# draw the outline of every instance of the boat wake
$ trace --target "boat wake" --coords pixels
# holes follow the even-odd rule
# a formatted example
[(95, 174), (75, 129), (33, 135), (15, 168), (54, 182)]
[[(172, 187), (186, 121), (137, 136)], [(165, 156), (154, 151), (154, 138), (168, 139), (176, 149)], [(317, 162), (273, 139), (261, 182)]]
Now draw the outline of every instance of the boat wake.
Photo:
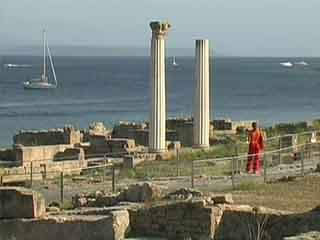
[(310, 65), (308, 63), (304, 61), (299, 61), (301, 62), (295, 62), (295, 65), (306, 66)]

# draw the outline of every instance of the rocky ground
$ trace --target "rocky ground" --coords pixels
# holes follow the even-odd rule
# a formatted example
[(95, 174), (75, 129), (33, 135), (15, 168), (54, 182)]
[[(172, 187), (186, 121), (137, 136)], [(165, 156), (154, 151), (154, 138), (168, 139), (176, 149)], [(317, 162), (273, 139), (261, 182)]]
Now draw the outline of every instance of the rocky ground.
[[(276, 178), (270, 179), (268, 184), (263, 184), (263, 177), (248, 175), (238, 176), (235, 182), (234, 189), (232, 187), (232, 182), (230, 177), (215, 177), (199, 176), (194, 179), (194, 188), (205, 192), (222, 193), (232, 193), (234, 197), (235, 202), (241, 204), (259, 205), (287, 211), (300, 212), (307, 211), (315, 207), (320, 203), (316, 201), (320, 198), (320, 173), (314, 173), (304, 177), (280, 175)], [(77, 194), (84, 194), (99, 191), (111, 193), (112, 185), (110, 179), (105, 179), (105, 181), (94, 179), (87, 177), (77, 177), (73, 178), (69, 177), (64, 179), (64, 197), (65, 203), (70, 203), (73, 196)], [(164, 191), (171, 192), (181, 188), (191, 188), (191, 181), (190, 177), (175, 177), (177, 178), (149, 179), (142, 181), (136, 181), (132, 179), (124, 179), (116, 182), (116, 190), (125, 189), (128, 185), (136, 183), (153, 183), (162, 187)], [(32, 188), (42, 193), (45, 197), (48, 203), (54, 201), (59, 202), (61, 193), (59, 178), (53, 181), (37, 182), (33, 184)]]

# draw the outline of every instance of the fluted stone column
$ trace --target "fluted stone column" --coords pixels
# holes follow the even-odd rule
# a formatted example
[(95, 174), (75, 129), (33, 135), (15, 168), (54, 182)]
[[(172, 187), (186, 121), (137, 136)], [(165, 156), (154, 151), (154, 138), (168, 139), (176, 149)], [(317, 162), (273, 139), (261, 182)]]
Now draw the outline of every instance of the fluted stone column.
[(165, 137), (166, 133), (166, 102), (165, 79), (165, 39), (168, 33), (170, 26), (168, 23), (152, 22), (151, 21), (150, 26), (152, 30), (151, 49), (151, 110), (149, 126), (149, 152), (162, 152), (166, 151), (166, 141)]
[(195, 72), (196, 86), (194, 103), (193, 126), (193, 138), (194, 136), (193, 146), (197, 148), (205, 148), (209, 147), (209, 128), (210, 124), (209, 107), (209, 61), (209, 40), (196, 40), (196, 61)]

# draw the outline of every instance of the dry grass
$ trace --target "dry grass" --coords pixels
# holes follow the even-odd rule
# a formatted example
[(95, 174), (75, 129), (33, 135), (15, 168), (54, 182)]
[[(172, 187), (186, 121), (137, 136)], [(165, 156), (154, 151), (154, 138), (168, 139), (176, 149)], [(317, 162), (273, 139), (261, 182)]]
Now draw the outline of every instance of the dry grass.
[(239, 186), (239, 190), (233, 192), (234, 199), (237, 204), (247, 204), (257, 206), (263, 206), (275, 209), (290, 211), (295, 212), (303, 212), (308, 211), (320, 205), (320, 176), (307, 176), (303, 178), (298, 178), (292, 181), (284, 182), (279, 182), (267, 184), (250, 184)]

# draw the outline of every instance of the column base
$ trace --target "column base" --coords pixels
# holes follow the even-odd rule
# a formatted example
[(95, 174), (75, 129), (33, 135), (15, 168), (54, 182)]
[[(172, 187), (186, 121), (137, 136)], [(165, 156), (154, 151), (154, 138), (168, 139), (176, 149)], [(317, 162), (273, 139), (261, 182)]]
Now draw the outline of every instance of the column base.
[(210, 146), (211, 145), (200, 144), (196, 144), (198, 145), (193, 145), (192, 148), (203, 149), (209, 148)]

